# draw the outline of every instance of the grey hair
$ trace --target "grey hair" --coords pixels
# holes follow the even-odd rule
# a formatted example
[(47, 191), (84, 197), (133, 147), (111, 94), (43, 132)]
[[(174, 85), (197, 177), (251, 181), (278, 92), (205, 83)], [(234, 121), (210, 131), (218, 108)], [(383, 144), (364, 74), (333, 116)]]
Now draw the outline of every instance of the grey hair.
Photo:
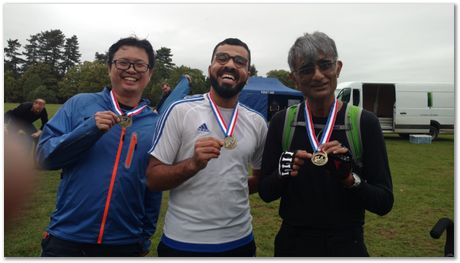
[(334, 40), (333, 40), (324, 33), (316, 31), (312, 34), (305, 33), (305, 34), (297, 39), (294, 44), (290, 49), (288, 56), (288, 62), (291, 72), (294, 72), (296, 69), (296, 65), (297, 61), (302, 60), (306, 63), (315, 62), (318, 58), (318, 54), (323, 54), (335, 60), (338, 58), (338, 54)]

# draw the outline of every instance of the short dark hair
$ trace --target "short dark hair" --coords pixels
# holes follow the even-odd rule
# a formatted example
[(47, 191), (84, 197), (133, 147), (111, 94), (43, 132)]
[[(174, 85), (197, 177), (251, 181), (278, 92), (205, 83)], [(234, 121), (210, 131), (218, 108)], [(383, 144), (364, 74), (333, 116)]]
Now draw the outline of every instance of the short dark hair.
[(227, 44), (228, 45), (242, 46), (243, 47), (248, 51), (248, 68), (250, 68), (251, 62), (251, 53), (246, 43), (237, 38), (228, 38), (218, 43), (215, 47), (212, 54), (211, 61), (211, 63), (213, 59), (216, 51), (219, 46)]
[(151, 67), (152, 69), (155, 63), (155, 53), (153, 48), (149, 41), (145, 39), (139, 39), (136, 37), (126, 37), (128, 38), (123, 38), (118, 41), (115, 43), (109, 48), (107, 64), (110, 66), (112, 63), (114, 55), (122, 46), (131, 46), (140, 48), (145, 50), (148, 56), (150, 69)]

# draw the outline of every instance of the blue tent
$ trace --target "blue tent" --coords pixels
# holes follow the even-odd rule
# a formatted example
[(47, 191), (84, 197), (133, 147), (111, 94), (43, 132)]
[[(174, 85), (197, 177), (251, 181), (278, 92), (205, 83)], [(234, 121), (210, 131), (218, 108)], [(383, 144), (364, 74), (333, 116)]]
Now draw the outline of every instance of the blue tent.
[(293, 104), (295, 104), (303, 100), (303, 94), (299, 91), (288, 87), (284, 85), (276, 78), (254, 77), (250, 77), (246, 85), (240, 94), (239, 101), (243, 104), (257, 111), (263, 115), (268, 122), (270, 120), (274, 113), (287, 107)]

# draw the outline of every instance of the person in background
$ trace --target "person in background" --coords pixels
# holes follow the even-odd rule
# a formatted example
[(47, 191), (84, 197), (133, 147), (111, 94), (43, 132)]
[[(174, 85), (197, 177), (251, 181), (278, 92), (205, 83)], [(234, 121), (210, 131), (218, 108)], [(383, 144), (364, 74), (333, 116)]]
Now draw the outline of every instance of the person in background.
[(45, 126), (37, 148), (37, 160), (41, 167), (50, 170), (62, 169), (60, 186), (57, 195), (56, 208), (51, 215), (50, 223), (42, 241), (42, 257), (58, 256), (63, 257), (92, 256), (142, 256), (148, 253), (152, 236), (155, 230), (160, 208), (161, 193), (147, 190), (145, 173), (149, 157), (147, 151), (151, 146), (151, 132), (156, 129), (158, 114), (148, 107), (149, 101), (142, 98), (143, 91), (153, 75), (154, 51), (148, 40), (143, 40), (133, 37), (127, 37), (119, 40), (109, 48), (107, 64), (111, 85), (100, 92), (78, 94), (69, 99)]
[[(159, 191), (170, 190), (168, 209), (166, 213), (163, 235), (157, 249), (159, 256), (171, 257), (192, 256), (204, 257), (229, 256), (255, 256), (256, 250), (251, 221), (249, 194), (257, 191), (257, 182), (259, 177), (264, 143), (267, 129), (267, 125), (263, 117), (254, 111), (238, 103), (238, 98), (249, 77), (250, 54), (248, 46), (239, 39), (229, 38), (217, 44), (212, 54), (211, 64), (208, 69), (211, 86), (209, 93), (197, 95), (175, 103), (164, 113), (153, 145), (147, 175), (150, 189)], [(248, 166), (252, 166), (252, 176), (249, 176)]]
[[(4, 116), (5, 128), (5, 133), (16, 133), (23, 134), (29, 136), (30, 140), (29, 141), (31, 146), (36, 144), (40, 135), (41, 135), (44, 126), (48, 121), (48, 116), (45, 105), (46, 103), (44, 99), (38, 98), (31, 102), (26, 102), (22, 103), (15, 108), (6, 112)], [(33, 123), (40, 118), (41, 120), (41, 126), (39, 130), (37, 130)]]
[(282, 110), (273, 117), (270, 123), (262, 163), (262, 176), (259, 182), (259, 195), (264, 201), (269, 202), (280, 199), (279, 215), (282, 219), (281, 227), (275, 239), (275, 256), (286, 257), (352, 257), (369, 256), (364, 241), (363, 228), (366, 210), (381, 215), (389, 214), (393, 204), (392, 182), (385, 145), (378, 119), (370, 112), (363, 110), (360, 119), (360, 129), (363, 153), (362, 158), (362, 165), (354, 165), (346, 132), (350, 127), (344, 127), (346, 104), (336, 99), (334, 93), (343, 64), (338, 58), (335, 42), (324, 33), (315, 32), (311, 34), (305, 34), (297, 39), (289, 52), (288, 60), (291, 71), (291, 77), (299, 90), (303, 92), (305, 99), (298, 107), (298, 116), (295, 121), (299, 126), (295, 128), (291, 144), (287, 150), (283, 150), (282, 141), (286, 110)]
[(164, 103), (167, 98), (171, 93), (171, 88), (167, 82), (163, 83), (161, 87), (162, 93), (162, 98), (161, 96), (160, 100), (156, 106), (157, 109), (159, 109), (163, 103)]

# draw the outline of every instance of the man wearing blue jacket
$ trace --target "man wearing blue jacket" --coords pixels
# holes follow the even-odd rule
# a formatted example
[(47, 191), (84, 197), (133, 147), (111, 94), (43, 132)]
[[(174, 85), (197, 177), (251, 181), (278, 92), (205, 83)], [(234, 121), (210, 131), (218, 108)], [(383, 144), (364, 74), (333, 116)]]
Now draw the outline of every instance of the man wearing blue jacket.
[(50, 223), (42, 241), (42, 256), (141, 256), (147, 254), (150, 246), (150, 239), (155, 230), (161, 202), (161, 192), (152, 192), (147, 189), (145, 172), (149, 159), (147, 152), (150, 147), (158, 116), (148, 107), (149, 101), (141, 98), (143, 91), (153, 74), (154, 52), (150, 42), (131, 37), (121, 39), (110, 47), (108, 55), (108, 71), (111, 81), (111, 87), (105, 87), (101, 92), (73, 95), (44, 127), (37, 149), (37, 158), (40, 165), (49, 170), (62, 169), (61, 180), (58, 191), (56, 208), (51, 215)]

